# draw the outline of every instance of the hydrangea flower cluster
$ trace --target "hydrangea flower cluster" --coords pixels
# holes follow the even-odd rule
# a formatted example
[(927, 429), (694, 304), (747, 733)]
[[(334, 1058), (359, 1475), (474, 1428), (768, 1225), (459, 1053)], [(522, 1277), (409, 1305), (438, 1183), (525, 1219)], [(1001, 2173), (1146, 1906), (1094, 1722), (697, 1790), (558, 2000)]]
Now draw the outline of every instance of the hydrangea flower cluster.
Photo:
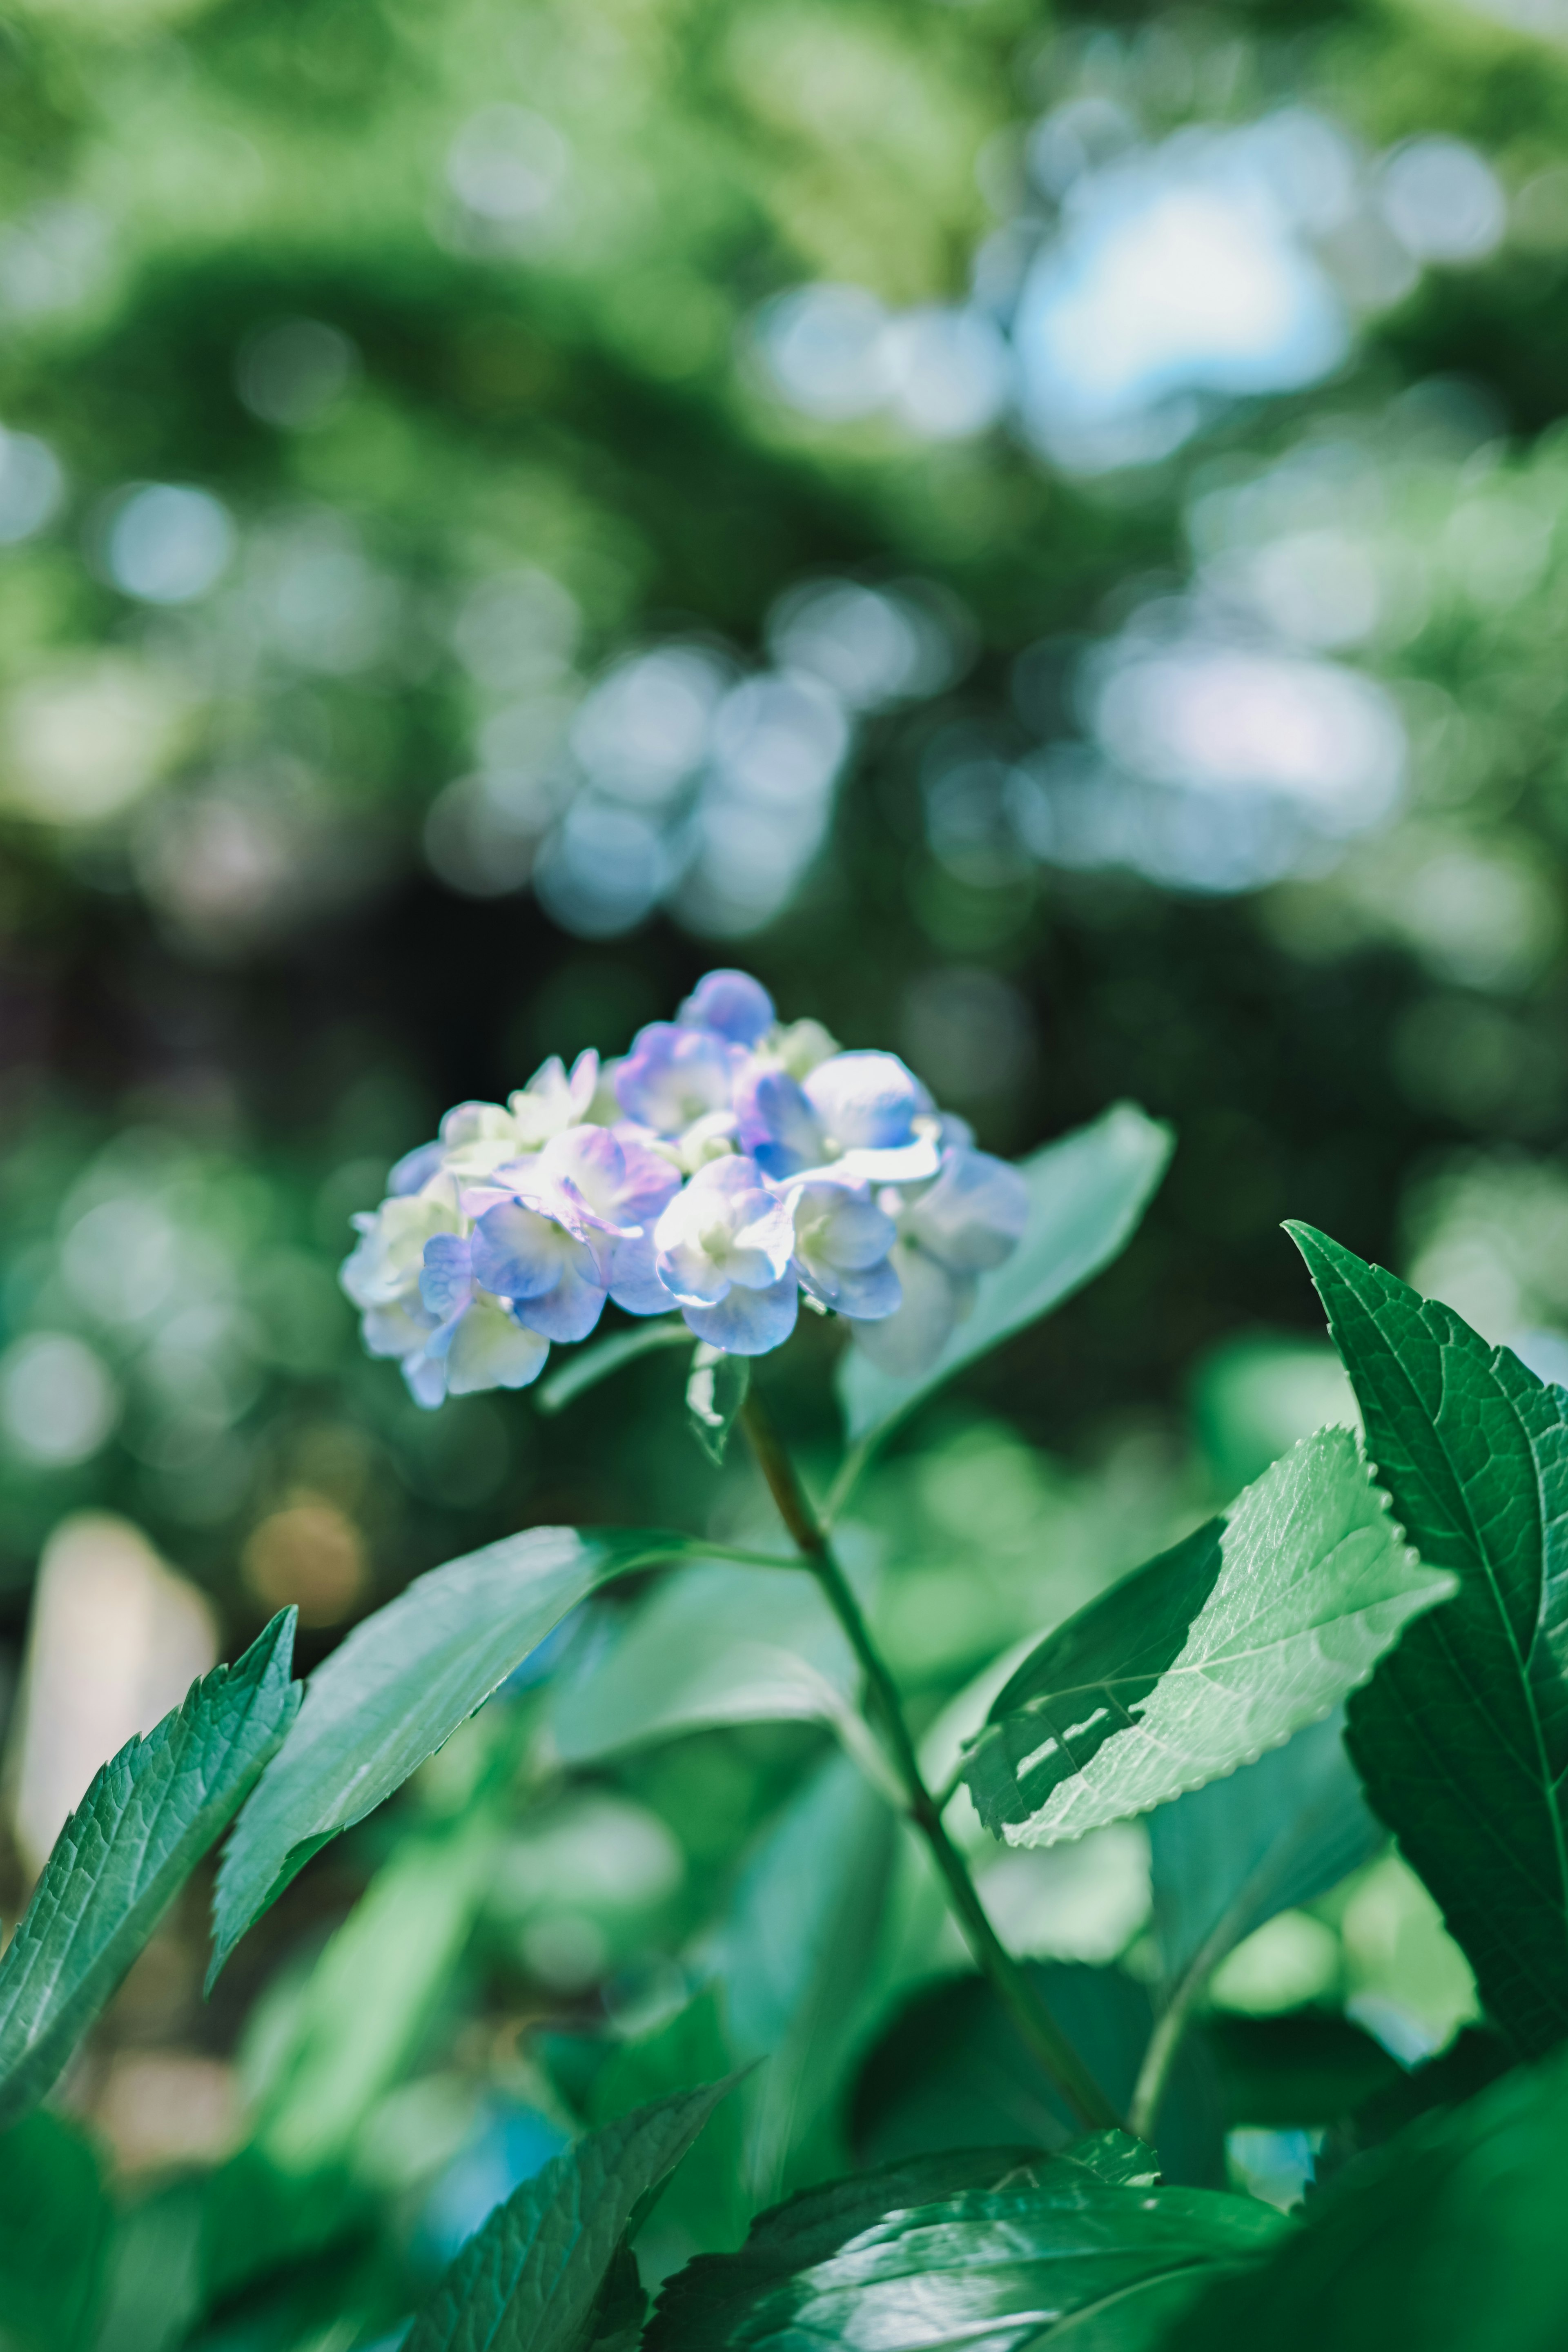
[(801, 1302), (847, 1319), (857, 1342), (887, 1371), (911, 1376), (930, 1365), (973, 1303), (977, 1275), (1005, 1261), (1024, 1232), (1028, 1195), (1016, 1170), (976, 1149), (967, 1125), (936, 1110), (925, 1088), (893, 1054), (842, 1050), (815, 1021), (779, 1024), (768, 992), (743, 971), (710, 971), (670, 1022), (645, 1026), (624, 1059), (603, 1066), (590, 1050), (569, 1071), (553, 1056), (504, 1106), (469, 1101), (446, 1114), (438, 1137), (397, 1162), (380, 1209), (355, 1218), (361, 1239), (341, 1272), (371, 1353), (398, 1360), (415, 1400), (431, 1409), (452, 1394), (528, 1385), (543, 1369), (551, 1342), (585, 1339), (609, 1300), (633, 1317), (679, 1313), (697, 1339), (734, 1355), (765, 1354), (790, 1337)]

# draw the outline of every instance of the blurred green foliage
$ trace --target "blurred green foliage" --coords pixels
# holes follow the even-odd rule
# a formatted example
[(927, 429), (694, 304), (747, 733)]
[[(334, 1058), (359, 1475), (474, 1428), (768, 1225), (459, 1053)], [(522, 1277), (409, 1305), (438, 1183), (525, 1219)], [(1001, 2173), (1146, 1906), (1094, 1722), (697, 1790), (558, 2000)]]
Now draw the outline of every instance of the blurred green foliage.
[[(501, 1095), (549, 1052), (618, 1048), (705, 964), (732, 952), (850, 1044), (894, 1044), (994, 1149), (1018, 1152), (1127, 1092), (1178, 1127), (1173, 1173), (1128, 1259), (917, 1424), (865, 1485), (846, 1538), (890, 1660), (931, 1722), (977, 1669), (1194, 1524), (1343, 1400), (1279, 1217), (1309, 1215), (1560, 1370), (1568, 1333), (1563, 619), (1568, 608), (1568, 58), (1547, 14), (1466, 5), (1108, 11), (760, 0), (470, 0), (436, 13), (373, 0), (38, 0), (0, 22), (0, 1626), (14, 1667), (38, 1553), (68, 1511), (123, 1512), (216, 1600), (228, 1655), (279, 1601), (303, 1601), (305, 1663), (421, 1569), (528, 1521), (626, 1520), (772, 1540), (746, 1465), (706, 1466), (688, 1442), (678, 1366), (658, 1356), (618, 1377), (613, 1446), (590, 1407), (545, 1423), (517, 1399), (469, 1398), (426, 1418), (360, 1349), (333, 1269), (391, 1161), (462, 1095)], [(371, 2343), (481, 2210), (571, 2131), (698, 2076), (724, 2038), (693, 1950), (734, 1925), (796, 1817), (836, 1767), (813, 1725), (708, 1729), (541, 1790), (528, 1776), (537, 1699), (513, 1692), (291, 1894), (202, 2011), (193, 1984), (200, 1904), (172, 1921), (71, 2095), (119, 2166), (100, 2352), (184, 2342), (169, 2281), (186, 2278), (194, 2345)], [(1042, 133), (1117, 110), (1143, 148), (1310, 110), (1348, 139), (1363, 210), (1314, 246), (1352, 320), (1342, 360), (1277, 393), (1212, 399), (1165, 452), (1097, 472), (1054, 462), (1011, 412), (938, 431), (914, 394), (816, 415), (786, 398), (768, 339), (800, 288), (856, 289), (896, 321), (968, 302), (995, 319), (1068, 214)], [(1405, 749), (1397, 804), (1241, 887), (1142, 854), (1146, 780), (1131, 856), (1073, 845), (1059, 762), (1103, 751), (1102, 683), (1150, 646), (1191, 650), (1214, 633), (1365, 686)], [(828, 654), (802, 635), (800, 591), (826, 581), (874, 593), (821, 625), (893, 630), (885, 679), (789, 707), (816, 764), (805, 817), (741, 856), (694, 769), (644, 783), (604, 692), (628, 656), (673, 651), (700, 709)], [(1220, 1983), (1237, 2021), (1355, 2018), (1429, 2048), (1472, 2014), (1469, 1976), (1406, 1872), (1389, 1861), (1244, 1945)], [(898, 2144), (870, 2069), (850, 2105), (782, 2125), (721, 2114), (659, 2210), (663, 2262), (737, 2238), (753, 2193)], [(1152, 1974), (1140, 1835), (1088, 1851), (1080, 1881), (1013, 1882), (1025, 1949), (1055, 1972), (1125, 1957), (1130, 2000)], [(1505, 207), (1484, 251), (1403, 261), (1375, 195), (1405, 142), (1468, 142)], [(242, 2116), (195, 2166), (111, 2119), (210, 2078), (136, 2076), (136, 2063), (226, 2066), (237, 2047)], [(1217, 2039), (1186, 2102), (1210, 2177), (1219, 2126), (1320, 2128)], [(826, 1461), (829, 1335), (813, 1328), (781, 1370), (781, 1410)], [(85, 2244), (109, 2231), (95, 2158), (51, 2117), (24, 2168), (68, 2173)], [(884, 1990), (963, 1966), (910, 1885), (906, 1949), (879, 1955)], [(47, 2258), (5, 2323), (28, 2346), (76, 2340)], [(230, 2326), (241, 2244), (288, 2252), (295, 2273)], [(833, 2021), (858, 2063), (892, 2011)], [(463, 1803), (492, 1765), (508, 1793), (471, 1819)], [(135, 507), (150, 484), (199, 494), (194, 506)]]

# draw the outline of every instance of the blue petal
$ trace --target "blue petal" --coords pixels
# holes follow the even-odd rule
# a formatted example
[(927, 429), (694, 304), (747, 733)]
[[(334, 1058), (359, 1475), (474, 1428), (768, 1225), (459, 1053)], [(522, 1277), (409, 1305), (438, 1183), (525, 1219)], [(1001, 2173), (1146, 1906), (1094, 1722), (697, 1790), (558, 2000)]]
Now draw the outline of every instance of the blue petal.
[(587, 1337), (596, 1326), (605, 1302), (605, 1291), (599, 1284), (572, 1266), (566, 1266), (550, 1291), (518, 1303), (515, 1311), (517, 1321), (548, 1339), (567, 1343)]
[(742, 1046), (753, 1046), (773, 1024), (775, 1015), (773, 999), (755, 979), (740, 970), (721, 968), (706, 974), (679, 1009), (678, 1020), (682, 1026), (706, 1028)]
[(793, 1275), (763, 1289), (750, 1290), (733, 1286), (716, 1305), (683, 1307), (683, 1319), (697, 1337), (729, 1353), (753, 1356), (772, 1351), (790, 1337), (798, 1315), (798, 1288)]
[(426, 1243), (419, 1282), (420, 1297), (426, 1310), (445, 1320), (461, 1310), (472, 1293), (472, 1278), (469, 1243), (451, 1234), (437, 1234)]

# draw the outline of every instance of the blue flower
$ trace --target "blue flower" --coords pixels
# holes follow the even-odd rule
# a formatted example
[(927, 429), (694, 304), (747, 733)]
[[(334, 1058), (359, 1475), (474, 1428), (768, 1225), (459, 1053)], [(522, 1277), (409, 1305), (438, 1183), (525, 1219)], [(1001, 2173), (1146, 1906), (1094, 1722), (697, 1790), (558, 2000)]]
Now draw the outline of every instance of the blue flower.
[(768, 1188), (756, 1166), (747, 1157), (731, 1155), (701, 1166), (663, 1211), (655, 1232), (658, 1273), (693, 1333), (711, 1345), (734, 1354), (759, 1355), (781, 1345), (794, 1328), (798, 1308), (797, 1281), (790, 1267), (795, 1247), (795, 1222), (788, 1202)]
[(479, 1217), (471, 1243), (473, 1278), (486, 1290), (505, 1300), (518, 1321), (552, 1340), (574, 1341), (588, 1337), (599, 1320), (607, 1295), (596, 1254), (589, 1239), (587, 1220), (577, 1213), (558, 1215), (515, 1197), (501, 1201)]
[(694, 1123), (714, 1114), (730, 1114), (735, 1085), (749, 1060), (744, 1049), (708, 1029), (657, 1022), (643, 1028), (634, 1041), (633, 1049), (615, 1073), (616, 1097), (627, 1117), (658, 1137), (678, 1138)]
[[(491, 1183), (512, 1185), (514, 1198), (575, 1236), (593, 1256), (596, 1282), (623, 1310), (638, 1315), (667, 1312), (672, 1302), (656, 1273), (653, 1229), (661, 1212), (680, 1187), (680, 1173), (667, 1158), (633, 1139), (604, 1129), (579, 1126), (555, 1136), (534, 1159), (498, 1171)], [(488, 1194), (483, 1203), (479, 1230), (492, 1232)]]
[(822, 1306), (859, 1319), (873, 1320), (891, 1316), (900, 1304), (900, 1283), (889, 1257), (899, 1236), (895, 1222), (872, 1200), (868, 1187), (835, 1175), (809, 1178), (788, 1186), (786, 1192), (795, 1224), (794, 1270), (802, 1287)]
[(831, 1167), (854, 1179), (895, 1184), (934, 1178), (940, 1164), (940, 1125), (924, 1088), (897, 1056), (870, 1050), (835, 1054), (810, 1071), (801, 1083), (778, 1067), (758, 1066), (742, 1077), (736, 1095), (737, 1140), (768, 1175), (777, 1181)]
[(771, 996), (753, 977), (736, 970), (721, 969), (708, 973), (679, 1008), (678, 1022), (682, 1026), (704, 1028), (744, 1047), (754, 1047), (773, 1025), (776, 1015)]
[(501, 1299), (487, 1295), (474, 1275), (469, 1241), (454, 1234), (437, 1234), (426, 1244), (419, 1285), (422, 1306), (432, 1325), (421, 1346), (404, 1360), (404, 1374), (417, 1402), (431, 1409), (450, 1394), (472, 1393), (496, 1387), (521, 1388), (536, 1380), (548, 1356), (548, 1339), (519, 1324)]
[[(875, 1319), (847, 1307), (856, 1323), (855, 1340), (879, 1368), (899, 1377), (916, 1377), (938, 1360), (955, 1329), (973, 1309), (978, 1274), (999, 1265), (1011, 1255), (1027, 1224), (1028, 1191), (1016, 1170), (963, 1140), (947, 1145), (936, 1180), (905, 1195), (885, 1194), (895, 1205), (899, 1236), (890, 1263), (900, 1286), (901, 1301), (894, 1314)], [(967, 1137), (968, 1130), (951, 1121), (948, 1126)]]

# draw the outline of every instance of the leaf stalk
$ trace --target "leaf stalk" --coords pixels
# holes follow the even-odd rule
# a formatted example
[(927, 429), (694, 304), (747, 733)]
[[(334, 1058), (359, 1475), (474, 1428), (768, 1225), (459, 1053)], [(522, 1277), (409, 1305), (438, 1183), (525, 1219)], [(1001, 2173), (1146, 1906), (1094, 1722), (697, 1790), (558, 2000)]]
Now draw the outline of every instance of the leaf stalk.
[(1117, 2127), (1121, 2118), (1048, 2010), (1024, 1969), (1003, 1945), (985, 1912), (966, 1862), (943, 1826), (940, 1804), (925, 1784), (898, 1690), (778, 1432), (753, 1385), (738, 1418), (790, 1536), (823, 1591), (857, 1656), (866, 1680), (868, 1708), (889, 1749), (905, 1796), (908, 1816), (925, 1841), (942, 1879), (949, 1902), (979, 1967), (991, 1982), (1024, 2041), (1052, 2078), (1079, 2121), (1090, 2131)]

